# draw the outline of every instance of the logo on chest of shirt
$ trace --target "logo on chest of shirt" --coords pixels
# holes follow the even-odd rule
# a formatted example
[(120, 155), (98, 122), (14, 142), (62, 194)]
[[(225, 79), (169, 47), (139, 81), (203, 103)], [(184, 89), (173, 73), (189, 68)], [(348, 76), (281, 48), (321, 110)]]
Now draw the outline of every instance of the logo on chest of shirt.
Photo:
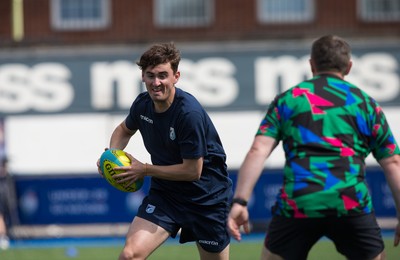
[(147, 117), (148, 116), (140, 115), (140, 119), (145, 121), (151, 124), (153, 124), (153, 120)]
[(175, 131), (173, 127), (170, 127), (169, 136), (171, 140), (175, 140), (176, 138), (176, 136)]

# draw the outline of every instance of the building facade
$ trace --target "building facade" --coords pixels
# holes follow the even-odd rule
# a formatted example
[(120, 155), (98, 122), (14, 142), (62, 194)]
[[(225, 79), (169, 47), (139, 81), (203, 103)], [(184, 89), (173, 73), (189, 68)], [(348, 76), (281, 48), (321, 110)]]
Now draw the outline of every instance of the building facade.
[(119, 44), (131, 44), (158, 41), (182, 41), (186, 42), (267, 40), (272, 39), (296, 39), (313, 38), (322, 34), (332, 33), (347, 37), (357, 37), (368, 38), (372, 37), (385, 38), (400, 37), (400, 0), (233, 0), (92, 0), (88, 1), (70, 0), (0, 0), (0, 46), (20, 47), (18, 46), (46, 45)]

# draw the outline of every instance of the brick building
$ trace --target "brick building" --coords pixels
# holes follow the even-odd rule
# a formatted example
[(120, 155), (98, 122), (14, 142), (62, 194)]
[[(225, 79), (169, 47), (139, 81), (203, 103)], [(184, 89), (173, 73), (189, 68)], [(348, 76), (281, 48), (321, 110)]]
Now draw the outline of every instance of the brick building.
[(278, 39), (298, 39), (314, 37), (326, 33), (335, 33), (345, 37), (380, 38), (400, 37), (400, 0), (249, 0), (56, 0), (2, 0), (0, 4), (0, 46), (62, 45), (103, 44), (128, 44), (143, 43), (160, 40), (169, 40), (190, 42), (215, 41), (232, 41)]

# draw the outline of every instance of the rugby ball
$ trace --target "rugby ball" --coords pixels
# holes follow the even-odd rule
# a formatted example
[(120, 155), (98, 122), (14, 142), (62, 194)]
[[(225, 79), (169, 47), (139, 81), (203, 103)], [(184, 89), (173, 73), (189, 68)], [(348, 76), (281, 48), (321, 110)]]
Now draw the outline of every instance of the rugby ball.
[(115, 149), (110, 149), (103, 152), (100, 158), (100, 164), (101, 170), (105, 179), (114, 187), (121, 191), (128, 192), (134, 192), (138, 190), (142, 187), (143, 183), (143, 179), (138, 180), (127, 187), (127, 182), (119, 183), (116, 182), (117, 180), (111, 177), (125, 171), (118, 170), (114, 170), (115, 167), (124, 166), (129, 166), (131, 162), (129, 158), (123, 150)]

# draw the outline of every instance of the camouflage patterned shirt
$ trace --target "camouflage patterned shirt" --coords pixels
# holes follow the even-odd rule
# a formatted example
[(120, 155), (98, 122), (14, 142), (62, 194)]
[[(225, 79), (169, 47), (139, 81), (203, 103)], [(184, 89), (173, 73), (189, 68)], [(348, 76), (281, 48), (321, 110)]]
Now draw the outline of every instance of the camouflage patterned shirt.
[(271, 104), (258, 130), (257, 135), (263, 135), (272, 137), (282, 142), (285, 153), (286, 161), (284, 169), (284, 182), (273, 210), (274, 214), (298, 218), (353, 215), (373, 212), (371, 199), (365, 179), (365, 159), (371, 153), (378, 160), (400, 153), (400, 151), (381, 108), (376, 101), (360, 89), (350, 83), (330, 75), (321, 75), (305, 81), (277, 96)]

